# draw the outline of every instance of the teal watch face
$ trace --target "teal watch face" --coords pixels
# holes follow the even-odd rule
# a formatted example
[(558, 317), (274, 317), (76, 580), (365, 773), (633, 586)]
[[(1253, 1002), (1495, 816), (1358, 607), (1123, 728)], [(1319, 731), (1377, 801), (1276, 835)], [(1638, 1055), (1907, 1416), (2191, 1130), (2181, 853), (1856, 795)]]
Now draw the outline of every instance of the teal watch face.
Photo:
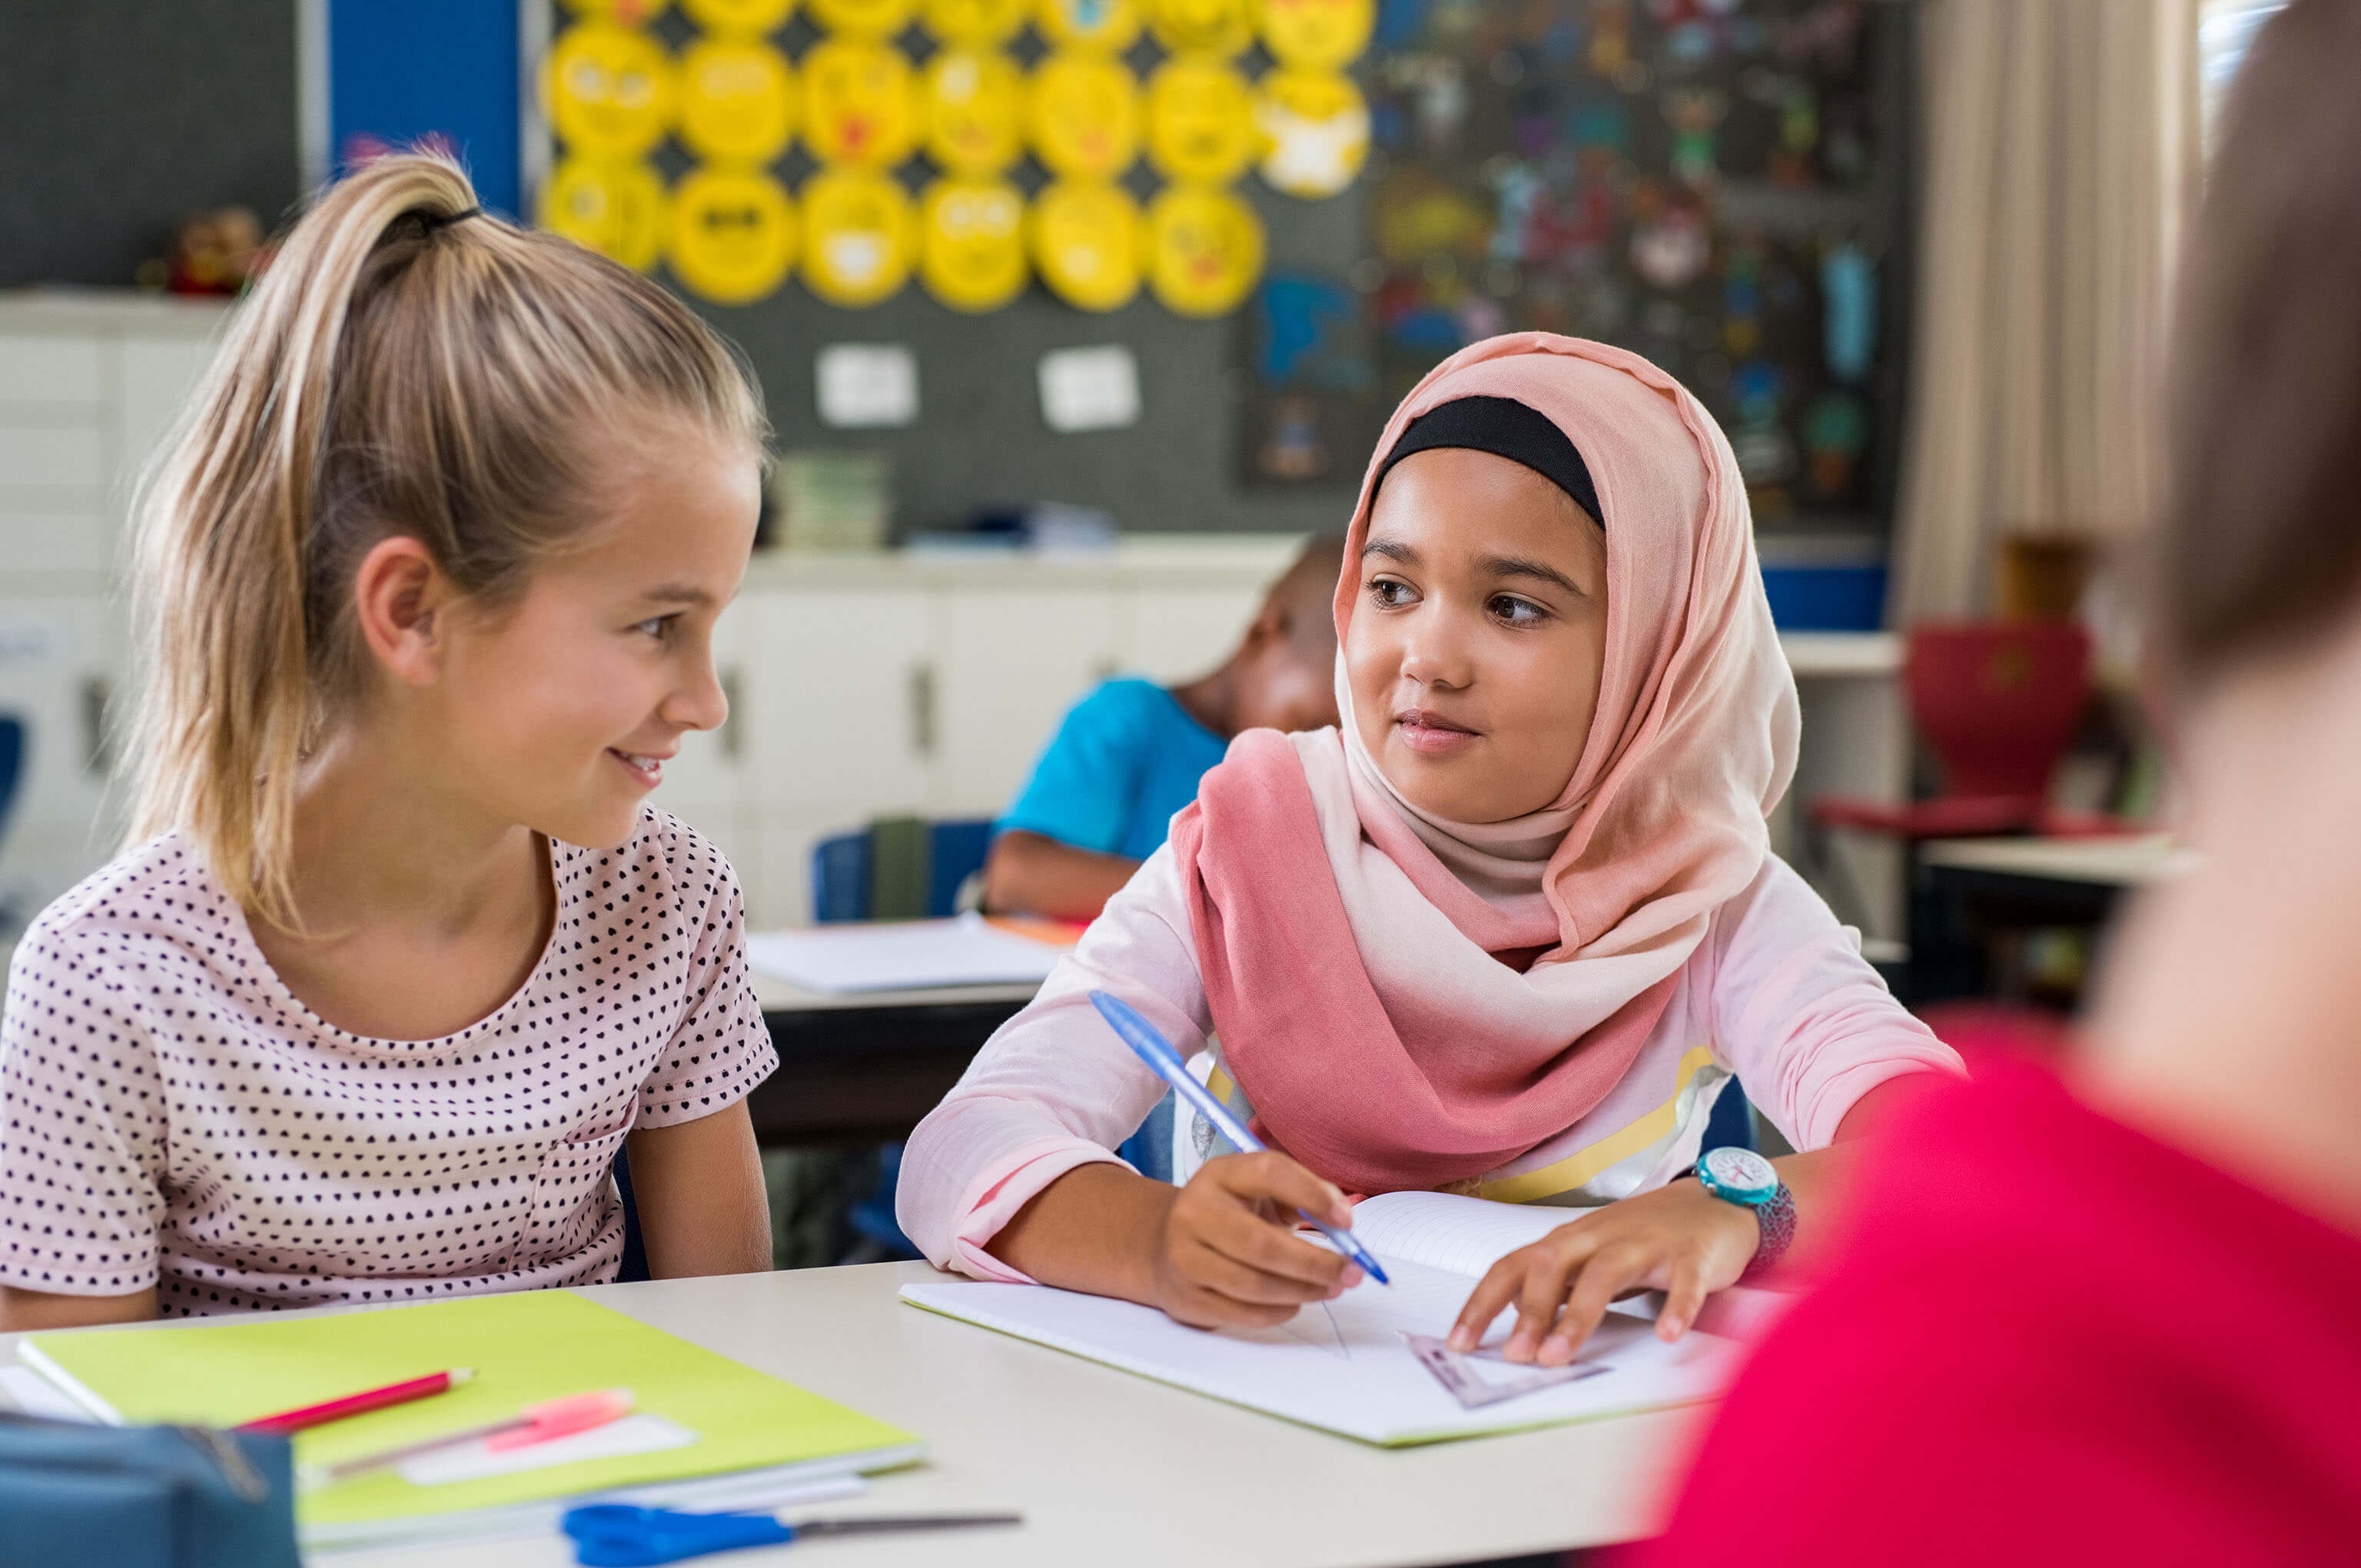
[(1697, 1165), (1698, 1179), (1716, 1195), (1734, 1202), (1753, 1206), (1770, 1201), (1778, 1192), (1779, 1178), (1773, 1165), (1759, 1153), (1740, 1147), (1724, 1146), (1707, 1151)]

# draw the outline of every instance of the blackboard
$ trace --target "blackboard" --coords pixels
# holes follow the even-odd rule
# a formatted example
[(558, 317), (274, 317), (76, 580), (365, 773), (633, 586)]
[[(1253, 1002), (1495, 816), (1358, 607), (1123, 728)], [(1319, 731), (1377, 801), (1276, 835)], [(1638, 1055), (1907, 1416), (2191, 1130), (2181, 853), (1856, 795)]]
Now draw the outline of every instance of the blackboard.
[(239, 203), (274, 225), (299, 195), (295, 5), (292, 0), (0, 0), (0, 287), (41, 282), (128, 286), (140, 261), (164, 254), (177, 219), (192, 211)]

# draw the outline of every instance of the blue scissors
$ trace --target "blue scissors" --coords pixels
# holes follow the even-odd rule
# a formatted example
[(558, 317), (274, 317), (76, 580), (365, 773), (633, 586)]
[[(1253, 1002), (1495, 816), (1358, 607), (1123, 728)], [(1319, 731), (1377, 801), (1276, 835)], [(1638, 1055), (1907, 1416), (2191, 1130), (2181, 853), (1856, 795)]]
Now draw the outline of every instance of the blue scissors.
[(807, 1536), (859, 1534), (1022, 1523), (1018, 1513), (980, 1513), (818, 1519), (789, 1525), (769, 1513), (698, 1513), (617, 1504), (577, 1507), (564, 1514), (560, 1529), (575, 1542), (577, 1562), (593, 1568), (645, 1568), (719, 1552), (786, 1543)]

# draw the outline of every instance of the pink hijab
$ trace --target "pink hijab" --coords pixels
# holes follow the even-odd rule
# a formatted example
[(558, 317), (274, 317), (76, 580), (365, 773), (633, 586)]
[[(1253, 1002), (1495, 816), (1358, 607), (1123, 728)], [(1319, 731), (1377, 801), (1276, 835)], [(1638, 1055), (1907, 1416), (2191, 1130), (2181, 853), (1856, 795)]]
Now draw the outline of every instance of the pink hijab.
[(1242, 733), (1173, 829), (1202, 981), (1227, 1067), (1255, 1105), (1259, 1130), (1311, 1168), (1355, 1192), (1431, 1188), (1486, 1174), (1578, 1122), (1621, 1080), (1654, 1027), (1716, 908), (1755, 879), (1767, 853), (1766, 815), (1790, 782), (1797, 728), (1795, 694), (1760, 583), (1745, 494), (1726, 439), (1706, 411), (1672, 378), (1632, 353), (1590, 342), (1533, 332), (1477, 343), (1437, 367), (1403, 400), (1377, 445), (1352, 523), (1334, 609), (1341, 644), (1359, 603), (1360, 562), (1378, 467), (1411, 422), (1439, 404), (1475, 395), (1514, 398), (1557, 423), (1586, 460), (1604, 514), (1609, 596), (1602, 690), (1578, 764), (1557, 801), (1525, 818), (1477, 826), (1422, 815), (1397, 794), (1361, 745), (1339, 653), (1340, 731)]

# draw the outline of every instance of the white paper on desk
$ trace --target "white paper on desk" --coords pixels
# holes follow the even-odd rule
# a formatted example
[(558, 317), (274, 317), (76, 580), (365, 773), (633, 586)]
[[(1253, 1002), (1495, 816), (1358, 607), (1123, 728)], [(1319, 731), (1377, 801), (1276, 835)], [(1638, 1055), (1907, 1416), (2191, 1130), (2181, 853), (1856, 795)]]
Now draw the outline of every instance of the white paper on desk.
[(950, 919), (835, 927), (748, 935), (747, 961), (758, 972), (816, 992), (836, 993), (1001, 983), (1038, 983), (1047, 979), (1067, 949), (997, 928), (978, 916), (969, 915)]
[(510, 1475), (583, 1461), (629, 1456), (687, 1447), (698, 1442), (698, 1433), (660, 1415), (642, 1412), (561, 1438), (496, 1453), (487, 1448), (484, 1439), (432, 1452), (397, 1465), (399, 1475), (412, 1486), (434, 1486)]
[(32, 1367), (18, 1365), (0, 1366), (0, 1389), (21, 1413), (31, 1416), (90, 1424), (95, 1420), (90, 1412)]
[(1641, 1317), (1613, 1311), (1579, 1354), (1577, 1364), (1605, 1365), (1609, 1370), (1476, 1409), (1466, 1409), (1432, 1376), (1403, 1341), (1402, 1332), (1446, 1335), (1473, 1283), (1470, 1277), (1379, 1254), (1394, 1281), (1389, 1288), (1367, 1279), (1333, 1303), (1308, 1305), (1284, 1324), (1266, 1330), (1204, 1332), (1181, 1326), (1152, 1308), (1038, 1286), (991, 1283), (913, 1284), (900, 1292), (911, 1303), (1185, 1388), (1374, 1443), (1401, 1445), (1620, 1415), (1713, 1398), (1734, 1373), (1738, 1352), (1730, 1343), (1697, 1332), (1667, 1345)]

